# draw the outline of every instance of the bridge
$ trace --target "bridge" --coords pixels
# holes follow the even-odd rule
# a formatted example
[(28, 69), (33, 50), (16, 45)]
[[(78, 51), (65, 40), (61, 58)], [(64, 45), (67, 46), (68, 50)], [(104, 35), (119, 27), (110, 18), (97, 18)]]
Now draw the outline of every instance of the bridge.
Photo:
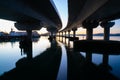
[(54, 32), (59, 30), (62, 26), (62, 24), (59, 16), (57, 12), (57, 10), (55, 10), (55, 7), (53, 2), (48, 0), (41, 1), (39, 0), (35, 0), (31, 1), (27, 0), (1, 0), (0, 3), (0, 18), (3, 19), (14, 21), (16, 22), (15, 25), (15, 27), (19, 30), (26, 30), (29, 34), (30, 35), (32, 30), (39, 30), (43, 27), (46, 27), (49, 32)]
[(111, 27), (116, 23), (110, 21), (112, 20), (119, 19), (120, 17), (120, 1), (118, 0), (79, 0), (68, 0), (68, 23), (66, 27), (62, 30), (60, 30), (62, 27), (62, 23), (58, 12), (53, 1), (51, 0), (43, 0), (45, 1), (35, 0), (31, 1), (27, 0), (1, 0), (0, 3), (0, 18), (3, 19), (11, 20), (16, 22), (15, 25), (15, 27), (19, 30), (26, 30), (28, 33), (30, 39), (31, 31), (34, 30), (39, 30), (43, 27), (47, 28), (47, 30), (53, 34), (53, 33), (62, 32), (62, 33), (68, 31), (68, 33), (72, 30), (74, 33), (74, 38), (75, 36), (75, 32), (79, 26), (87, 29), (87, 39), (90, 40), (92, 39), (93, 28), (95, 28), (99, 25), (103, 27), (104, 29), (104, 38), (105, 40), (109, 40), (109, 36), (110, 28)]
[[(63, 33), (64, 31), (66, 37), (66, 31), (67, 33), (68, 31), (68, 36), (67, 37), (70, 38), (70, 31), (73, 31), (73, 40), (76, 39), (76, 32), (77, 28), (82, 27), (86, 29), (87, 40), (84, 43), (84, 40), (80, 42), (74, 42), (74, 44), (82, 44), (78, 46), (77, 47), (78, 51), (81, 50), (85, 51), (88, 50), (86, 53), (86, 58), (84, 58), (80, 53), (74, 53), (70, 50), (71, 51), (67, 51), (71, 54), (67, 54), (65, 48), (60, 42), (58, 46), (56, 41), (50, 43), (51, 47), (49, 48), (40, 55), (34, 58), (32, 56), (32, 42), (30, 41), (26, 41), (30, 44), (25, 44), (24, 42), (20, 42), (20, 46), (21, 50), (23, 49), (27, 49), (27, 57), (21, 59), (16, 62), (16, 68), (13, 69), (3, 75), (2, 78), (8, 78), (13, 79), (13, 78), (17, 80), (20, 79), (30, 79), (34, 77), (34, 78), (39, 79), (41, 78), (48, 79), (48, 78), (53, 80), (56, 79), (56, 75), (58, 71), (60, 60), (62, 61), (63, 57), (61, 58), (61, 48), (64, 52), (66, 56), (67, 55), (69, 62), (68, 61), (69, 70), (68, 79), (72, 80), (73, 79), (86, 79), (91, 78), (96, 80), (97, 79), (102, 76), (102, 79), (112, 79), (117, 80), (116, 77), (109, 73), (109, 67), (108, 63), (109, 57), (109, 53), (104, 54), (105, 53), (104, 51), (108, 52), (115, 51), (116, 55), (120, 52), (119, 47), (120, 49), (120, 42), (114, 42), (108, 41), (109, 39), (110, 28), (115, 24), (112, 20), (115, 20), (120, 18), (120, 0), (68, 0), (68, 23), (66, 27), (62, 30), (61, 31), (62, 25), (62, 23), (58, 12), (52, 0), (1, 0), (0, 3), (0, 18), (8, 20), (15, 21), (15, 27), (19, 30), (26, 30), (28, 34), (28, 39), (31, 40), (32, 30), (39, 30), (43, 27), (47, 28), (47, 29), (49, 33), (50, 31), (52, 38), (54, 33), (62, 33), (62, 37), (63, 37)], [(99, 25), (103, 28), (104, 28), (104, 41), (99, 43), (99, 41), (93, 41), (92, 35), (93, 33), (93, 28), (97, 28), (98, 24)], [(91, 51), (96, 52), (99, 48), (99, 52), (103, 54), (103, 61), (101, 65), (97, 66), (92, 63), (92, 55)], [(66, 79), (67, 77), (67, 71), (64, 71), (65, 77)], [(101, 71), (102, 67), (107, 68), (106, 72), (105, 69)], [(79, 50), (79, 46), (83, 47), (80, 49)], [(71, 44), (69, 40), (68, 45)], [(111, 45), (109, 46), (105, 46), (103, 45)], [(64, 65), (63, 63), (64, 67), (68, 67)], [(22, 76), (21, 78), (21, 74), (22, 72)], [(93, 46), (95, 47), (90, 47)], [(76, 76), (77, 73), (77, 78)], [(59, 74), (58, 77), (59, 79)], [(99, 77), (97, 76), (100, 75)]]
[(87, 38), (88, 40), (92, 40), (93, 28), (97, 28), (98, 24), (99, 25), (103, 28), (104, 28), (104, 38), (105, 40), (109, 40), (110, 27), (112, 27), (115, 23), (110, 21), (118, 19), (120, 18), (119, 12), (120, 14), (119, 6), (120, 8), (120, 1), (118, 0), (91, 0), (93, 1), (89, 0), (68, 0), (68, 17), (69, 15), (68, 19), (68, 23), (65, 29), (62, 30), (61, 33), (65, 32), (66, 35), (66, 31), (68, 32), (68, 36), (70, 36), (70, 31), (73, 31), (73, 37), (75, 37), (75, 31), (76, 31), (78, 27), (82, 27), (86, 29)]

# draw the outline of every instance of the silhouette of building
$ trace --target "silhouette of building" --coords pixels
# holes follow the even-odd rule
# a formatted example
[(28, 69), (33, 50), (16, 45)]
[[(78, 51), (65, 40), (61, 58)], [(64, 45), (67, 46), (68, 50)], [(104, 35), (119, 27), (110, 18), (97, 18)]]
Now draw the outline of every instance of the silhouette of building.
[[(21, 31), (18, 32), (14, 31), (11, 27), (11, 30), (9, 34), (9, 36), (14, 36), (12, 37), (17, 36), (27, 36), (27, 32), (22, 32), (24, 31), (20, 32)], [(37, 31), (33, 31), (32, 34), (33, 37), (40, 37), (40, 35)]]

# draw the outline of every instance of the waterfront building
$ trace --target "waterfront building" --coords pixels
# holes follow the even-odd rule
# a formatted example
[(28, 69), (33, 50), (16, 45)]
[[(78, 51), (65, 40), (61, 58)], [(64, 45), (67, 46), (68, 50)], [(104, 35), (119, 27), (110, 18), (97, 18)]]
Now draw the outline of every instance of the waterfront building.
[[(27, 36), (27, 32), (25, 31), (23, 31), (19, 32), (21, 31), (17, 32), (12, 29), (11, 30), (9, 34), (9, 36), (14, 36), (12, 37), (19, 36)], [(32, 34), (33, 37), (40, 37), (40, 35), (37, 31), (33, 31)]]

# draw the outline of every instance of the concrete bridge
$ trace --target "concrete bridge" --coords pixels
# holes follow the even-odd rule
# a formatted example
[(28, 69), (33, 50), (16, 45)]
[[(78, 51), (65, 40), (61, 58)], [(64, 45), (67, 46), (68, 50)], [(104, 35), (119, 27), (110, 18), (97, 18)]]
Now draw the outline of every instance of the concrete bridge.
[[(95, 28), (99, 25), (104, 28), (104, 40), (108, 42), (106, 45), (111, 44), (113, 43), (109, 42), (109, 37), (110, 27), (112, 27), (115, 23), (110, 21), (120, 18), (120, 0), (68, 0), (68, 15), (69, 13), (68, 22), (66, 28), (60, 31), (62, 27), (62, 23), (52, 0), (0, 0), (0, 18), (9, 20), (16, 21), (15, 26), (18, 30), (26, 30), (28, 34), (28, 39), (31, 40), (32, 31), (33, 30), (39, 30), (43, 27), (46, 27), (49, 32), (51, 32), (51, 36), (53, 36), (53, 34), (58, 32), (59, 34), (62, 33), (62, 38), (63, 36), (63, 32), (65, 32), (65, 36), (67, 31), (68, 33), (68, 37), (70, 37), (70, 31), (72, 30), (74, 34), (72, 39), (75, 38), (76, 40), (76, 32), (77, 28), (81, 27), (86, 28), (87, 34), (87, 40), (85, 40), (89, 42), (85, 43), (86, 44), (92, 41), (93, 28)], [(35, 77), (36, 79), (40, 78), (42, 79), (43, 78), (47, 79), (48, 78), (54, 80), (56, 79), (56, 75), (59, 65), (60, 56), (61, 52), (59, 46), (57, 50), (57, 47), (56, 42), (52, 43), (51, 44), (52, 47), (47, 49), (43, 54), (37, 57), (31, 61), (32, 55), (32, 41), (28, 42), (27, 40), (29, 46), (27, 46), (28, 52), (27, 59), (29, 60), (24, 59), (20, 60), (16, 63), (17, 67), (11, 71), (13, 75), (11, 75), (10, 79), (17, 79), (15, 80), (22, 79), (26, 79)], [(98, 67), (91, 63), (92, 58), (92, 54), (90, 53), (89, 52), (84, 60), (83, 56), (69, 52), (71, 53), (67, 55), (70, 61), (68, 62), (69, 66), (72, 66), (69, 70), (74, 72), (70, 74), (68, 76), (69, 80), (76, 79), (84, 78), (86, 79), (90, 78), (85, 75), (90, 76), (87, 74), (92, 74), (92, 79), (97, 80), (100, 78), (98, 77), (94, 77), (94, 75), (98, 76), (99, 75), (104, 76), (104, 73), (108, 75), (107, 79), (112, 79), (117, 80), (117, 79), (108, 72), (103, 72), (99, 72)], [(109, 67), (108, 64), (108, 58), (108, 54), (103, 56), (103, 63), (102, 65)], [(21, 63), (24, 64), (22, 61), (24, 61), (25, 65), (22, 69), (18, 67), (21, 66)], [(90, 48), (86, 48), (86, 45), (83, 47), (84, 44), (82, 44), (81, 43), (83, 51), (85, 47), (85, 49), (89, 49)], [(111, 47), (107, 46), (107, 49), (110, 51)], [(92, 45), (87, 47), (90, 47), (97, 43), (94, 42), (94, 44), (89, 44)], [(90, 51), (95, 50), (94, 47), (92, 47)], [(96, 46), (100, 48), (102, 47), (103, 48), (103, 45), (99, 46)], [(86, 62), (90, 64), (85, 63), (85, 59), (89, 60)], [(7, 73), (2, 77), (6, 77), (8, 73)], [(115, 44), (120, 44), (120, 42), (116, 42)], [(85, 73), (78, 72), (82, 70)], [(82, 61), (83, 64), (78, 64)], [(21, 71), (22, 73), (24, 70), (24, 74), (23, 72), (21, 77)], [(22, 49), (25, 46), (21, 46)], [(27, 62), (28, 60), (28, 64), (26, 64), (26, 60)], [(78, 78), (76, 78), (76, 75), (77, 74)], [(56, 52), (58, 53), (56, 55), (55, 51)], [(42, 74), (44, 75), (42, 77), (41, 73)], [(81, 75), (79, 77), (78, 73), (79, 74)], [(116, 51), (118, 50), (119, 46)], [(102, 79), (106, 79), (107, 78), (104, 78)], [(114, 45), (112, 46), (117, 46), (115, 45)], [(55, 62), (54, 64), (52, 63)], [(82, 65), (83, 67), (80, 66)], [(9, 79), (9, 74), (8, 77)], [(72, 77), (70, 76), (73, 75)]]
[(60, 33), (66, 32), (64, 33), (68, 32), (68, 37), (70, 33), (70, 31), (73, 31), (73, 37), (75, 37), (75, 31), (76, 31), (78, 27), (82, 27), (86, 29), (87, 39), (88, 40), (92, 40), (93, 28), (96, 28), (99, 24), (103, 29), (104, 27), (104, 38), (105, 40), (109, 40), (109, 36), (110, 28), (111, 27), (116, 23), (110, 21), (113, 21), (111, 20), (119, 19), (120, 17), (119, 12), (120, 14), (119, 6), (120, 8), (120, 1), (118, 0), (91, 0), (93, 1), (89, 0), (68, 0), (68, 12), (69, 16), (68, 19), (68, 23), (66, 27), (66, 28), (59, 32), (62, 32)]
[(55, 7), (53, 2), (49, 0), (42, 0), (44, 1), (39, 0), (35, 0), (31, 1), (27, 0), (1, 0), (0, 3), (0, 18), (3, 19), (14, 21), (16, 22), (15, 25), (15, 27), (19, 30), (26, 30), (28, 32), (29, 36), (29, 39), (31, 35), (31, 31), (34, 30), (39, 30), (43, 27), (46, 27), (47, 28), (49, 32), (54, 32), (59, 30), (62, 26), (62, 25), (61, 21), (57, 12), (57, 10), (55, 10)]
[(40, 30), (43, 26), (47, 28), (48, 31), (52, 33), (51, 34), (59, 32), (64, 32), (68, 31), (68, 33), (72, 30), (74, 33), (74, 38), (75, 36), (75, 32), (79, 26), (87, 29), (87, 38), (88, 40), (92, 40), (93, 27), (94, 28), (95, 28), (99, 25), (103, 27), (104, 29), (104, 34), (105, 32), (104, 38), (105, 40), (109, 40), (109, 35), (110, 27), (111, 27), (116, 23), (110, 21), (112, 20), (119, 19), (120, 17), (119, 12), (120, 14), (120, 1), (118, 0), (80, 0), (68, 0), (68, 14), (69, 14), (67, 27), (61, 31), (59, 31), (62, 27), (62, 23), (55, 7), (55, 5), (52, 0), (46, 0), (42, 1), (38, 0), (33, 1), (25, 0), (1, 0), (0, 3), (0, 18), (9, 20), (16, 21), (15, 26), (18, 30), (25, 30), (28, 32), (29, 36), (31, 35), (31, 31), (34, 30)]

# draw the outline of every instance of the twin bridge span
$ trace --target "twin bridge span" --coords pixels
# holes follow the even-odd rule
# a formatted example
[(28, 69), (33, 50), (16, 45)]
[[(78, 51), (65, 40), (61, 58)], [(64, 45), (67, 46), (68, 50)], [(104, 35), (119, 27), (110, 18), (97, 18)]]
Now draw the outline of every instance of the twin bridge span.
[(32, 39), (31, 38), (31, 31), (34, 30), (39, 30), (43, 27), (47, 28), (48, 32), (50, 32), (50, 36), (54, 36), (52, 35), (55, 34), (59, 32), (62, 33), (67, 31), (68, 32), (73, 31), (75, 36), (75, 31), (76, 31), (78, 27), (82, 27), (86, 29), (87, 33), (87, 39), (92, 39), (93, 28), (95, 28), (99, 25), (104, 28), (105, 39), (108, 40), (109, 40), (109, 36), (110, 28), (111, 27), (116, 23), (110, 21), (118, 19), (120, 18), (119, 12), (120, 14), (120, 9), (119, 11), (120, 5), (120, 1), (118, 0), (100, 0), (102, 1), (96, 0), (73, 0), (69, 0), (67, 1), (68, 5), (68, 23), (64, 29), (63, 30), (59, 30), (62, 28), (62, 23), (57, 9), (54, 3), (54, 1), (50, 0), (39, 1), (39, 0), (32, 1), (26, 0), (1, 0), (0, 3), (0, 12), (1, 10), (0, 17), (1, 19), (5, 19), (15, 21), (15, 27), (19, 30), (26, 30), (28, 33), (28, 38)]
[[(113, 56), (112, 52), (113, 52), (117, 53), (114, 55), (118, 55), (120, 51), (119, 48), (119, 41), (109, 41), (110, 28), (116, 23), (111, 20), (115, 20), (120, 18), (120, 1), (118, 0), (68, 0), (68, 23), (65, 29), (59, 31), (62, 27), (62, 23), (54, 4), (52, 0), (43, 0), (45, 1), (35, 0), (32, 1), (28, 0), (1, 0), (0, 3), (0, 18), (3, 19), (11, 20), (16, 22), (15, 27), (19, 30), (26, 30), (28, 34), (27, 39), (28, 40), (25, 44), (30, 46), (26, 48), (28, 49), (28, 53), (27, 58), (24, 58), (20, 60), (16, 63), (16, 68), (1, 76), (1, 79), (17, 79), (15, 80), (22, 79), (26, 79), (35, 77), (37, 79), (41, 78), (46, 79), (57, 80), (55, 79), (61, 80), (66, 79), (70, 80), (77, 79), (84, 79), (82, 80), (94, 79), (98, 80), (101, 79), (110, 80), (112, 79), (117, 80), (117, 78), (109, 72), (110, 65), (109, 67), (108, 63), (109, 53)], [(48, 48), (44, 53), (39, 56), (38, 56), (33, 59), (31, 54), (32, 48), (31, 42), (32, 38), (32, 30), (39, 30), (43, 27), (47, 28), (48, 32), (50, 32), (49, 38), (51, 42), (51, 48)], [(54, 34), (55, 34), (58, 33), (58, 35), (57, 36), (72, 39), (74, 42), (73, 46), (74, 44), (73, 50), (68, 46), (66, 49), (62, 44), (58, 42), (58, 43), (54, 40), (56, 36)], [(104, 27), (104, 40), (102, 41), (94, 41), (93, 38), (93, 29), (100, 25), (103, 29)], [(97, 52), (97, 51), (104, 54), (107, 53), (107, 55), (103, 55), (103, 61), (102, 65), (98, 66), (91, 62), (92, 59), (91, 52)], [(79, 40), (76, 36), (76, 31), (78, 27), (82, 27), (86, 29), (86, 40), (84, 41), (79, 41)], [(79, 52), (81, 51), (87, 51), (86, 53), (86, 57), (83, 57)], [(73, 37), (70, 37), (70, 31), (73, 31)], [(68, 32), (68, 34), (66, 37), (66, 32)], [(74, 53), (74, 49), (76, 50)], [(26, 43), (29, 42), (29, 44)]]

